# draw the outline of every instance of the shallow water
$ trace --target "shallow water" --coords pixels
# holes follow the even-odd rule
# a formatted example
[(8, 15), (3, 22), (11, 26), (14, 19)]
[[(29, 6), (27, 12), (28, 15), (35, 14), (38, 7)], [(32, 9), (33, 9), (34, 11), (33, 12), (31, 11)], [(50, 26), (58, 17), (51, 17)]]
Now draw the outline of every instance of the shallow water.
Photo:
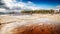
[[(57, 21), (57, 20), (52, 19), (52, 18), (54, 18), (53, 16), (49, 16), (49, 17), (47, 17), (44, 15), (44, 16), (42, 16), (42, 18), (38, 16), (32, 16), (32, 15), (10, 16), (10, 17), (8, 17), (8, 19), (6, 21), (8, 21), (8, 19), (13, 21), (13, 22), (10, 21), (11, 23), (7, 23), (3, 25), (3, 26), (0, 31), (2, 34), (6, 34), (6, 32), (10, 32), (10, 30), (14, 29), (14, 28), (16, 28), (16, 27), (22, 27), (22, 26), (41, 25), (44, 28), (46, 25), (47, 27), (49, 29), (48, 27), (50, 27), (50, 26), (53, 28), (55, 27), (55, 29), (58, 29), (58, 32), (60, 32), (59, 30), (59, 27), (60, 27), (60, 21)], [(13, 19), (10, 19), (10, 18), (18, 19), (14, 21)], [(4, 20), (5, 20), (7, 15), (2, 15), (5, 16), (4, 18), (5, 18)], [(19, 20), (21, 20), (21, 21), (20, 21), (19, 22), (17, 21), (19, 19)], [(22, 18), (23, 20), (21, 20)], [(51, 17), (51, 20), (50, 17)], [(44, 16), (45, 16), (45, 17)], [(56, 17), (57, 18), (57, 17)], [(40, 27), (40, 26), (39, 27)]]

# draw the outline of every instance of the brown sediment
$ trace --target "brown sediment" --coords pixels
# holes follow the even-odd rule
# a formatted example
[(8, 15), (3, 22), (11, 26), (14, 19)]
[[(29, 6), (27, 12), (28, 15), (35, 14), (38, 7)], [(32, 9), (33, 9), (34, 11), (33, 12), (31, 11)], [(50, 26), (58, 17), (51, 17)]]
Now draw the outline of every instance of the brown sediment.
[(35, 25), (27, 26), (17, 27), (12, 30), (11, 29), (12, 34), (60, 34), (60, 27), (55, 25), (49, 24), (51, 25), (42, 24), (44, 25)]

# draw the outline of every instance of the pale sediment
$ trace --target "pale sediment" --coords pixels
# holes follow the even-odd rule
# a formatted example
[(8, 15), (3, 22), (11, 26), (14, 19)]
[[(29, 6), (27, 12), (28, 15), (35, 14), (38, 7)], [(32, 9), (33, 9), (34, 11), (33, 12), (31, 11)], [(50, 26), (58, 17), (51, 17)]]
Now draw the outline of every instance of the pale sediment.
[[(8, 16), (6, 15), (6, 16), (0, 16), (0, 22), (2, 24), (2, 27), (0, 27), (0, 32), (1, 32), (1, 34), (29, 34), (27, 33), (29, 31), (30, 34), (37, 34), (38, 33), (38, 34), (44, 34), (45, 33), (45, 34), (52, 34), (52, 32), (56, 34), (59, 34), (60, 31), (59, 27), (60, 28), (60, 16), (57, 14), (56, 15), (50, 15), (50, 14), (43, 15), (43, 14), (36, 14), (36, 15)], [(32, 32), (30, 32), (31, 29), (33, 29)], [(44, 33), (41, 32), (42, 30), (43, 29)], [(10, 31), (13, 31), (14, 33), (10, 32)], [(24, 32), (24, 33), (21, 33), (21, 32)], [(35, 28), (33, 29), (33, 27)], [(41, 29), (39, 29), (40, 27)], [(51, 30), (50, 28), (52, 28)], [(38, 29), (37, 31), (36, 29)], [(48, 29), (47, 31), (46, 29)], [(22, 28), (22, 31), (21, 31)], [(51, 32), (51, 31), (53, 31)], [(58, 31), (56, 32), (56, 31)], [(7, 33), (7, 32), (9, 32)], [(37, 32), (35, 33), (35, 32)], [(31, 28), (30, 28), (31, 27)], [(43, 29), (44, 28), (44, 29)], [(17, 29), (17, 30), (16, 29)], [(30, 30), (29, 30), (30, 29)], [(19, 30), (19, 31), (18, 31)], [(21, 32), (20, 31), (21, 31)], [(54, 31), (55, 31), (55, 32)], [(40, 33), (39, 33), (40, 32)]]

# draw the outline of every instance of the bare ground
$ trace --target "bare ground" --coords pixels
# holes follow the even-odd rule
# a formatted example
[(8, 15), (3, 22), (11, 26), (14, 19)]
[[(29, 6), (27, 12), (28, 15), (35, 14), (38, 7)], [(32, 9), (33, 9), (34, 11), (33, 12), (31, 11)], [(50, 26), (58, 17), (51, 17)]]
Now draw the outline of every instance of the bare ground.
[[(0, 29), (1, 31), (0, 32), (1, 32), (1, 34), (10, 34), (11, 33), (11, 34), (59, 34), (60, 33), (60, 14), (53, 14), (52, 16), (51, 14), (33, 14), (33, 15), (21, 15), (21, 16), (13, 16), (11, 15), (11, 16), (10, 15), (0, 15), (0, 23), (3, 24), (0, 26)], [(9, 27), (9, 28), (8, 27)], [(8, 28), (8, 29), (7, 28)], [(12, 28), (12, 29), (11, 28)], [(7, 29), (7, 30), (6, 30)], [(10, 30), (11, 29), (11, 30)]]

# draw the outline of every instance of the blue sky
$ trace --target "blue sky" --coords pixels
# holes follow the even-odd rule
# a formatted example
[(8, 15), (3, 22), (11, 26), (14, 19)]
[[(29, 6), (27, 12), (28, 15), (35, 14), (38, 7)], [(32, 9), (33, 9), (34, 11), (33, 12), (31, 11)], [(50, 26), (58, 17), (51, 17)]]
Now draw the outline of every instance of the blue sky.
[[(59, 5), (60, 5), (60, 0), (23, 0), (22, 1), (22, 2), (26, 2), (30, 1), (37, 5), (37, 6), (45, 9), (46, 8), (53, 8)], [(20, 0), (16, 0), (19, 2), (22, 0)]]
[(10, 9), (18, 9), (21, 10), (19, 9), (25, 10), (29, 10), (27, 9), (31, 10), (44, 9), (53, 9), (57, 7), (60, 7), (60, 0), (4, 0), (0, 1), (5, 3), (3, 4)]

